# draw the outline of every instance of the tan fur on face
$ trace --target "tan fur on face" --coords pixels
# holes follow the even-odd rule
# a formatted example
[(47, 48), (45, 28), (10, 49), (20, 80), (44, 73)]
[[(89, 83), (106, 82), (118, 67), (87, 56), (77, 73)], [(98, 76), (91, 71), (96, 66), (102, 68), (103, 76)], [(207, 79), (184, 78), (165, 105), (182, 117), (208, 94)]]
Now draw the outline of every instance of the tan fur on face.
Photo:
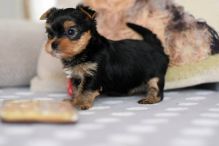
[(52, 52), (51, 44), (53, 43), (55, 39), (48, 39), (48, 40), (45, 45), (45, 49), (47, 53), (51, 54)]
[[(84, 0), (84, 3), (90, 6), (97, 11), (98, 15), (97, 17), (98, 31), (109, 39), (115, 40), (128, 39), (141, 39), (141, 37), (135, 32), (127, 27), (126, 24), (128, 22), (136, 23), (152, 30), (158, 37), (161, 41), (165, 49), (164, 52), (170, 56), (170, 66), (178, 66), (186, 64), (191, 63), (197, 62), (204, 59), (208, 57), (211, 51), (211, 36), (209, 32), (204, 28), (199, 28), (196, 24), (197, 20), (193, 16), (188, 13), (184, 11), (182, 7), (178, 7), (172, 0), (133, 0), (129, 1), (123, 0)], [(169, 26), (173, 27), (175, 22), (172, 21), (173, 13), (165, 8), (172, 5), (178, 8), (181, 14), (182, 12), (184, 15), (183, 21), (190, 27), (188, 31), (180, 31), (176, 32), (168, 28)]]
[(88, 44), (91, 38), (91, 34), (90, 31), (88, 31), (83, 34), (79, 40), (71, 40), (68, 38), (67, 37), (59, 39), (53, 38), (55, 39), (49, 39), (47, 42), (45, 47), (47, 52), (51, 54), (53, 50), (52, 51), (51, 44), (55, 41), (57, 41), (59, 45), (58, 51), (57, 53), (63, 58), (69, 58), (81, 53), (86, 47)]
[(64, 27), (65, 31), (69, 29), (71, 27), (75, 26), (77, 24), (75, 22), (71, 21), (65, 21), (64, 23)]
[(91, 34), (90, 31), (88, 31), (83, 34), (79, 40), (74, 40), (72, 41), (67, 38), (60, 39), (58, 40), (59, 42), (59, 46), (63, 55), (63, 57), (67, 58), (70, 57), (74, 56), (80, 53), (85, 49), (89, 42), (91, 38)]

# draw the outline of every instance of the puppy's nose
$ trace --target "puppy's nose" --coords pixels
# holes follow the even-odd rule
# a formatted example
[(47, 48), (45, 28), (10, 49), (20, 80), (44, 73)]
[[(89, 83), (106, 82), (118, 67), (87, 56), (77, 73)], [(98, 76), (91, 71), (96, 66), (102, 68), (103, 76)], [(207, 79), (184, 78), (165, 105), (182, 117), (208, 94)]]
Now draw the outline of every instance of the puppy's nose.
[(54, 41), (56, 42), (54, 42), (50, 45), (53, 47), (51, 48), (55, 50), (58, 49), (58, 42)]

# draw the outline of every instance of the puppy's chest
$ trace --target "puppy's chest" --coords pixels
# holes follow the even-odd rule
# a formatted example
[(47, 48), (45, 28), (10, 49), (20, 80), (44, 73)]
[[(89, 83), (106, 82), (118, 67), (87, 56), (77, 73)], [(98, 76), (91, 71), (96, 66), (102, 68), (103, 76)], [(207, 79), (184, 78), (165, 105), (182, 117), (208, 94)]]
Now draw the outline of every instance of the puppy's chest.
[(94, 75), (97, 70), (97, 63), (93, 63), (89, 62), (87, 63), (83, 63), (76, 65), (72, 67), (64, 68), (64, 71), (65, 73), (68, 78), (79, 78), (81, 79), (85, 77), (86, 76), (94, 76)]

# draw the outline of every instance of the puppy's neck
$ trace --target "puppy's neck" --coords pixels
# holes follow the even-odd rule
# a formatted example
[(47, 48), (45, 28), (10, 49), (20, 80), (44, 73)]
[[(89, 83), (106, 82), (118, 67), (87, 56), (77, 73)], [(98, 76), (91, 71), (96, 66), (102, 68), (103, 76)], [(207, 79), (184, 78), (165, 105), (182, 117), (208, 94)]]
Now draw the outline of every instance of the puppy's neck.
[(70, 58), (66, 58), (61, 60), (63, 64), (64, 68), (71, 67), (75, 66), (76, 65), (83, 63), (87, 61), (87, 54), (86, 53), (82, 53), (80, 54)]

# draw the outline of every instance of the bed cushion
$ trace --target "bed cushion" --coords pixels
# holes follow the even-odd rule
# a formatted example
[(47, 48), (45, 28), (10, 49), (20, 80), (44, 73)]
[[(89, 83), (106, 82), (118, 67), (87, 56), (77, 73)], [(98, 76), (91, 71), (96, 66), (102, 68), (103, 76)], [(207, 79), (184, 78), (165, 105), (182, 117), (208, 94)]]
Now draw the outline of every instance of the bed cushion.
[(45, 40), (44, 33), (43, 25), (37, 24), (32, 22), (15, 20), (1, 20), (0, 23), (0, 60), (0, 87), (19, 86), (29, 85), (31, 80), (36, 74), (36, 69), (38, 57), (39, 57), (40, 49), (42, 46), (43, 40)]

